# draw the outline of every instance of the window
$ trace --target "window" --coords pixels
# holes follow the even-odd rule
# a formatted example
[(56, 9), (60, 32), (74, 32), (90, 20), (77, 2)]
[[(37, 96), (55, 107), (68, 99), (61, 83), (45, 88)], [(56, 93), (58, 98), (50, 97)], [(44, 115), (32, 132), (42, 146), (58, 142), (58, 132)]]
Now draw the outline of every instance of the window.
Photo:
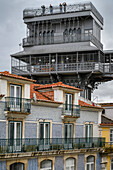
[(45, 138), (49, 138), (50, 136), (49, 132), (50, 128), (50, 123), (40, 123), (39, 134), (40, 139)]
[(65, 165), (65, 170), (75, 170), (75, 159), (73, 158), (68, 158), (67, 160), (66, 158)]
[(64, 124), (64, 137), (65, 139), (69, 138), (73, 138), (73, 124)]
[(43, 122), (39, 124), (39, 139), (40, 137), (39, 144), (39, 150), (48, 150), (50, 146), (50, 123)]
[(10, 150), (20, 151), (21, 150), (21, 146), (22, 132), (22, 122), (9, 121), (9, 130), (8, 137), (10, 140), (10, 144), (9, 142), (10, 146)]
[(24, 164), (22, 163), (15, 163), (10, 165), (10, 170), (24, 170)]
[(40, 170), (52, 170), (52, 161), (50, 160), (45, 160), (41, 162), (40, 165)]
[(86, 162), (87, 170), (95, 170), (95, 160), (94, 156), (88, 156), (87, 159), (87, 164)]
[(12, 85), (11, 83), (10, 88), (10, 100), (9, 101), (10, 105), (9, 103), (10, 109), (11, 111), (15, 110), (16, 111), (20, 111), (21, 109), (21, 95), (22, 97), (21, 90), (22, 92), (21, 87), (22, 86), (16, 85)]
[(88, 29), (86, 30), (85, 31), (85, 35), (87, 36), (93, 33), (93, 30), (92, 29)]
[(110, 142), (113, 142), (113, 129), (110, 129)]
[(111, 159), (111, 170), (113, 170), (113, 159)]
[(71, 94), (66, 93), (65, 96), (65, 112), (70, 115), (72, 114), (73, 108), (73, 104), (72, 106), (73, 100), (73, 95)]
[(91, 124), (85, 124), (85, 136), (86, 138), (93, 137), (93, 125)]
[(11, 83), (10, 88), (10, 97), (15, 97), (20, 98), (21, 96), (21, 86), (17, 85), (12, 85)]

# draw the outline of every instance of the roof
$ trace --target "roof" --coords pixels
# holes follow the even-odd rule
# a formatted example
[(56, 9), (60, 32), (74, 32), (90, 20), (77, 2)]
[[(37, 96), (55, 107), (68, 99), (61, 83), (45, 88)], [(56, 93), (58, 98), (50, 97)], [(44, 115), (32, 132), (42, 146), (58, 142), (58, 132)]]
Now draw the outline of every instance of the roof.
[(17, 53), (10, 55), (13, 57), (17, 57), (17, 58), (22, 56), (35, 55), (45, 54), (49, 53), (53, 54), (51, 53), (63, 53), (61, 52), (68, 53), (78, 51), (78, 52), (81, 51), (79, 52), (84, 51), (96, 51), (96, 50), (98, 51), (99, 49), (97, 47), (85, 45), (74, 45), (77, 43), (65, 43), (63, 44), (58, 44), (42, 45), (38, 46), (30, 47), (27, 49), (23, 51), (21, 51)]
[(30, 87), (30, 98), (33, 99), (34, 97), (33, 93), (34, 95), (35, 93), (36, 99), (37, 100), (49, 102), (56, 103), (60, 103), (62, 102), (58, 102), (54, 101), (54, 91), (40, 93), (40, 92), (35, 90), (35, 88), (43, 86), (44, 85), (35, 84), (31, 84)]
[(99, 125), (104, 126), (113, 126), (113, 120), (103, 115), (101, 117), (101, 124)]
[(104, 109), (102, 107), (98, 106), (97, 106), (93, 103), (92, 105), (83, 101), (79, 100), (79, 105), (83, 107), (95, 108), (96, 109)]
[(37, 82), (35, 80), (29, 79), (25, 77), (20, 76), (13, 74), (12, 74), (7, 71), (3, 71), (5, 72), (0, 72), (0, 76), (3, 76), (12, 78), (19, 79), (32, 82)]
[(67, 85), (62, 83), (63, 82), (57, 82), (59, 83), (48, 84), (39, 86), (34, 89), (36, 90), (40, 90), (50, 88), (61, 87), (70, 89), (80, 91), (82, 91), (82, 89), (76, 88), (77, 87)]
[(106, 107), (113, 106), (113, 103), (99, 103), (99, 105), (103, 106), (101, 107)]

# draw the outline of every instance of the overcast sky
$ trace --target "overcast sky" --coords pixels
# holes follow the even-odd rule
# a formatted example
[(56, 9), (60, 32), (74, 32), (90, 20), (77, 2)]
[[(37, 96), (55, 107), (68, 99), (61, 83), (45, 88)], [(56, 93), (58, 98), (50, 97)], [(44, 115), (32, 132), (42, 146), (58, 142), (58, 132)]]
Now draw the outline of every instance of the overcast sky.
[[(22, 38), (26, 37), (26, 27), (24, 23), (23, 22), (23, 9), (31, 7), (38, 8), (42, 5), (48, 6), (51, 4), (54, 6), (64, 2), (64, 1), (58, 0), (0, 0), (0, 69), (1, 71), (8, 70), (10, 71), (10, 54), (12, 54), (19, 51), (20, 50), (19, 45), (22, 41)], [(91, 1), (104, 18), (104, 29), (102, 32), (102, 42), (104, 46), (104, 50), (107, 49), (113, 49), (113, 0), (91, 0)], [(93, 96), (95, 100), (95, 102), (113, 102), (113, 82), (108, 82), (99, 86), (99, 89), (94, 91)], [(78, 2), (87, 2), (84, 0), (64, 0), (68, 4), (72, 4)]]

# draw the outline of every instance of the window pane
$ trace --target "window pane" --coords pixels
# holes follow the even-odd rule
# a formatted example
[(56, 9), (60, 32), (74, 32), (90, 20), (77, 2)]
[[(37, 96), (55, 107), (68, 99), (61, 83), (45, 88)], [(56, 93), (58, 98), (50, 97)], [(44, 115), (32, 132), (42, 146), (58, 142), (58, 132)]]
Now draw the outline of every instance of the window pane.
[(44, 160), (46, 161), (42, 161), (40, 165), (41, 170), (46, 169), (44, 170), (48, 169), (46, 170), (51, 170), (52, 168), (52, 161), (48, 160)]
[(9, 137), (10, 139), (14, 139), (14, 124), (15, 123), (11, 122), (9, 124)]
[(10, 86), (10, 97), (14, 97), (14, 86)]
[(42, 123), (40, 123), (40, 130), (39, 135), (41, 139), (44, 138), (44, 133), (43, 135), (44, 127)]
[(94, 164), (94, 156), (91, 156), (87, 157), (87, 162), (90, 163), (88, 162), (93, 162)]
[(94, 170), (94, 164), (91, 164), (91, 170)]
[(17, 124), (17, 129), (16, 134), (16, 138), (19, 138), (17, 139), (21, 138), (21, 126), (20, 125), (22, 124), (18, 123)]
[(66, 160), (65, 164), (66, 170), (68, 170), (66, 169), (73, 170), (75, 169), (75, 159), (73, 158), (69, 158), (67, 159)]
[(67, 125), (65, 125), (65, 138), (69, 137), (67, 135)]
[(45, 138), (49, 138), (49, 124), (45, 124)]
[(10, 166), (10, 170), (24, 170), (24, 164), (22, 163), (15, 163), (11, 165)]
[(19, 98), (20, 98), (20, 87), (17, 86), (16, 89), (16, 97)]

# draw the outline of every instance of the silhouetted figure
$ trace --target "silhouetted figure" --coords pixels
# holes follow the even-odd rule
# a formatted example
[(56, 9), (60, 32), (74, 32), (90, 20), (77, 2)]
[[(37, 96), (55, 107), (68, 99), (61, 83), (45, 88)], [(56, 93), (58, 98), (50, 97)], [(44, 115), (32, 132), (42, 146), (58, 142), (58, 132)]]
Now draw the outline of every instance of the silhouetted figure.
[(45, 14), (45, 5), (41, 6), (42, 10), (42, 14)]

